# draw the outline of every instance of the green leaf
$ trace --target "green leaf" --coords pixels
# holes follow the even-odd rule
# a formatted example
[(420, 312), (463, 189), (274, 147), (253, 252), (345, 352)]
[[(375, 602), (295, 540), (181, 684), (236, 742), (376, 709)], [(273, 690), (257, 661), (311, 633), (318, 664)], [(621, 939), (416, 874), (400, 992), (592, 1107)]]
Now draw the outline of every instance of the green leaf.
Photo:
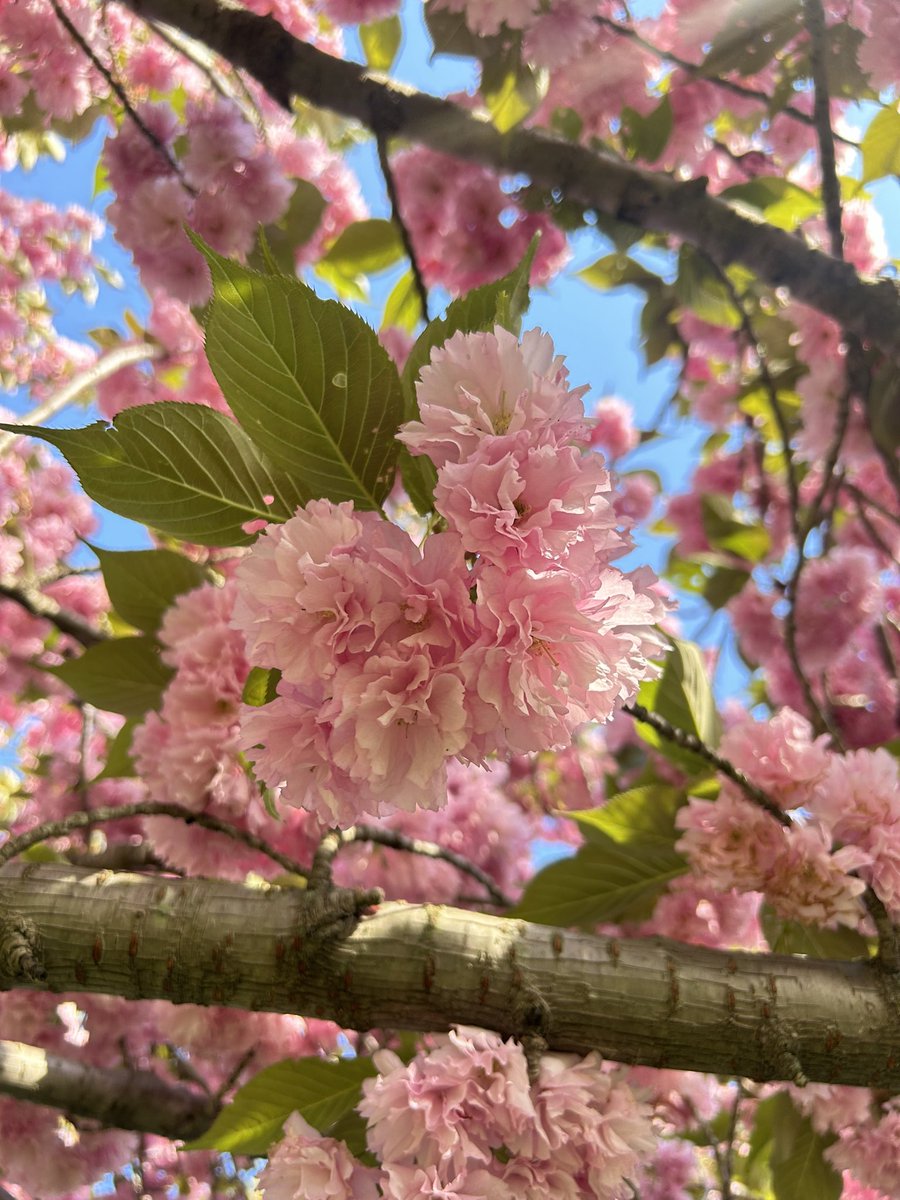
[(131, 754), (131, 747), (134, 730), (138, 722), (133, 718), (125, 721), (121, 728), (109, 744), (106, 751), (106, 760), (102, 769), (90, 782), (96, 782), (111, 778), (128, 778), (136, 776), (136, 770)]
[(428, 364), (433, 349), (442, 345), (456, 332), (490, 331), (498, 324), (518, 335), (522, 316), (529, 305), (529, 273), (538, 242), (535, 236), (519, 265), (507, 275), (491, 284), (482, 286), (453, 301), (449, 306), (444, 317), (433, 320), (425, 328), (412, 349), (403, 372), (402, 379), (406, 401), (406, 419), (412, 419), (418, 414), (415, 399), (415, 384), (423, 367)]
[(591, 927), (600, 922), (644, 919), (649, 916), (658, 897), (673, 879), (687, 872), (687, 863), (674, 851), (674, 837), (668, 845), (656, 833), (645, 837), (638, 833), (628, 842), (617, 842), (599, 830), (591, 832), (589, 839), (574, 856), (551, 864), (531, 880), (518, 904), (505, 915), (550, 925)]
[(885, 176), (900, 174), (900, 112), (895, 108), (882, 108), (873, 118), (866, 129), (861, 145), (863, 164), (862, 182), (866, 183)]
[(685, 244), (681, 247), (678, 258), (679, 268), (674, 287), (679, 302), (708, 323), (736, 330), (741, 326), (741, 315), (732, 300), (725, 284), (707, 257)]
[(249, 673), (242, 692), (242, 702), (254, 707), (261, 707), (273, 701), (277, 694), (277, 686), (281, 676), (281, 671), (276, 668), (269, 669), (253, 666)]
[(161, 695), (174, 672), (161, 661), (159, 644), (150, 637), (129, 637), (108, 640), (92, 646), (77, 658), (70, 659), (58, 666), (46, 669), (69, 686), (81, 700), (101, 709), (135, 718), (158, 706)]
[(849, 960), (869, 957), (868, 942), (857, 931), (844, 926), (831, 930), (783, 919), (773, 912), (769, 906), (763, 905), (760, 914), (760, 924), (772, 951), (783, 954), (798, 954), (821, 959), (832, 959)]
[(167, 401), (128, 409), (116, 416), (111, 427), (103, 420), (78, 430), (5, 425), (1, 428), (38, 437), (57, 447), (75, 471), (86, 493), (98, 503), (121, 516), (134, 519), (181, 540), (216, 546), (245, 546), (256, 537), (242, 529), (246, 522), (259, 519), (270, 521), (285, 520), (311, 497), (283, 472), (272, 465), (235, 422), (205, 406)]
[[(639, 690), (638, 699), (640, 703), (675, 727), (699, 737), (708, 748), (715, 748), (720, 736), (721, 726), (702, 654), (696, 644), (672, 638), (661, 679), (644, 682)], [(692, 752), (681, 748), (664, 738), (650, 725), (637, 720), (636, 727), (642, 738), (671, 760), (695, 773), (708, 774), (708, 764)]]
[(715, 610), (719, 610), (727, 604), (729, 600), (741, 592), (750, 577), (750, 573), (742, 568), (727, 566), (715, 567), (704, 583), (701, 593), (706, 602)]
[(750, 563), (760, 562), (770, 550), (770, 538), (767, 530), (760, 524), (749, 521), (739, 513), (724, 495), (707, 493), (701, 497), (701, 507), (704, 529), (711, 545), (719, 549), (729, 552)]
[(794, 1106), (786, 1092), (772, 1097), (774, 1113), (771, 1164), (772, 1182), (775, 1200), (839, 1200), (843, 1187), (842, 1176), (824, 1158), (824, 1150), (836, 1140), (834, 1135), (826, 1137), (815, 1132), (809, 1118), (801, 1115)]
[(394, 286), (386, 301), (381, 323), (381, 327), (397, 327), (411, 333), (422, 316), (421, 304), (412, 271), (408, 270), (400, 278)]
[(346, 227), (323, 257), (316, 264), (315, 272), (341, 292), (341, 285), (350, 285), (361, 276), (376, 274), (391, 267), (403, 257), (405, 252), (400, 234), (396, 224), (389, 220), (373, 218), (356, 222)]
[[(315, 185), (305, 180), (297, 180), (285, 214), (277, 221), (260, 230), (261, 236), (257, 246), (248, 258), (248, 266), (260, 272), (271, 268), (271, 264), (276, 265), (280, 273), (293, 278), (296, 274), (296, 251), (315, 234), (328, 203)], [(268, 262), (263, 242), (268, 249)]]
[(702, 75), (711, 78), (734, 72), (743, 75), (756, 74), (770, 62), (777, 52), (795, 37), (800, 30), (800, 0), (739, 0), (730, 8), (727, 21), (713, 40), (711, 47), (701, 66)]
[(623, 845), (640, 843), (660, 850), (671, 849), (680, 835), (675, 828), (675, 815), (684, 802), (684, 792), (661, 782), (631, 789), (613, 796), (601, 807), (588, 810), (566, 812), (566, 816), (578, 823), (585, 838), (589, 843), (611, 841)]
[(403, 487), (419, 514), (424, 516), (433, 512), (434, 506), (433, 497), (437, 479), (437, 471), (428, 456), (420, 455), (412, 456), (405, 446), (400, 450), (399, 465)]
[(425, 3), (425, 21), (433, 46), (433, 55), (442, 54), (489, 59), (502, 52), (505, 44), (502, 35), (482, 36), (471, 32), (466, 21), (464, 13), (437, 8), (433, 3)]
[(771, 1096), (755, 1104), (753, 1124), (749, 1139), (749, 1150), (746, 1156), (738, 1155), (734, 1157), (735, 1176), (746, 1184), (752, 1195), (771, 1197), (771, 1184), (770, 1163), (774, 1133), (774, 1123), (776, 1116), (775, 1100), (778, 1096)]
[(664, 96), (658, 105), (646, 116), (629, 106), (624, 106), (621, 116), (623, 139), (629, 153), (648, 162), (655, 162), (663, 152), (671, 134), (673, 123), (673, 112), (669, 96)]
[(92, 200), (96, 200), (98, 196), (109, 190), (110, 186), (108, 178), (108, 170), (103, 159), (98, 159), (94, 172), (93, 179)]
[(402, 39), (402, 27), (398, 15), (392, 15), (381, 20), (360, 26), (358, 32), (367, 64), (372, 70), (387, 73), (395, 61)]
[(166, 611), (178, 596), (194, 589), (209, 581), (204, 567), (173, 551), (166, 549), (131, 551), (113, 551), (92, 547), (98, 558), (112, 606), (118, 615), (135, 628), (150, 634), (156, 632)]
[(596, 217), (596, 228), (608, 238), (620, 253), (624, 253), (642, 238), (643, 232), (638, 226), (619, 220), (604, 213), (597, 212)]
[(259, 448), (296, 479), (308, 495), (336, 501), (352, 500), (358, 508), (378, 509), (392, 487), (399, 444), (394, 437), (402, 416), (402, 394), (396, 369), (371, 328), (360, 317), (334, 301), (323, 300), (297, 279), (261, 275), (221, 257), (199, 243), (210, 264), (215, 292), (206, 324), (206, 349), (210, 365), (235, 416)]
[(630, 284), (640, 287), (646, 291), (652, 291), (661, 287), (663, 282), (660, 277), (639, 264), (625, 253), (615, 253), (602, 257), (590, 266), (577, 272), (577, 277), (594, 287), (605, 289), (610, 289)]
[(363, 1080), (377, 1073), (369, 1058), (343, 1059), (335, 1063), (312, 1057), (298, 1060), (287, 1060), (264, 1069), (239, 1090), (232, 1101), (203, 1135), (185, 1146), (186, 1150), (211, 1149), (234, 1154), (265, 1155), (273, 1143), (280, 1140), (285, 1119), (296, 1111), (323, 1136), (331, 1136), (331, 1131), (347, 1120), (360, 1099)]
[(804, 221), (821, 212), (821, 201), (818, 197), (784, 178), (775, 176), (765, 176), (725, 189), (721, 194), (721, 198), (729, 201), (737, 207), (748, 207), (756, 214), (762, 214), (768, 223), (789, 231), (793, 230)]
[(521, 61), (518, 49), (514, 48), (511, 53), (486, 59), (483, 68), (480, 90), (494, 125), (501, 133), (509, 132), (534, 110), (546, 94), (549, 73), (536, 69)]

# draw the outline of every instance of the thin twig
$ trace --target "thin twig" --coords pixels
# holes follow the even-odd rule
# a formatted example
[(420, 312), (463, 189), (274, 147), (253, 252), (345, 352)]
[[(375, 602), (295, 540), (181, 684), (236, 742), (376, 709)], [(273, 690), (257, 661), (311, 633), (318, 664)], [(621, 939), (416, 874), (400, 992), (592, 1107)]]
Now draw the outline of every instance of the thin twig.
[(446, 862), (480, 883), (497, 906), (504, 908), (512, 907), (513, 901), (505, 895), (487, 873), (464, 857), (435, 843), (407, 836), (393, 830), (362, 824), (357, 824), (344, 830), (334, 829), (324, 836), (317, 849), (309, 876), (310, 887), (327, 885), (330, 881), (332, 864), (338, 852), (344, 847), (357, 842), (368, 842)]
[(782, 443), (782, 453), (789, 498), (790, 516), (794, 540), (799, 546), (802, 535), (800, 523), (800, 501), (799, 486), (790, 446), (790, 431), (785, 413), (778, 396), (778, 388), (769, 368), (767, 355), (763, 344), (758, 337), (746, 305), (728, 274), (709, 255), (704, 255), (704, 259), (720, 280), (726, 290), (740, 322), (740, 326), (749, 350), (756, 357), (758, 370)]
[(818, 142), (822, 193), (831, 252), (836, 259), (843, 259), (843, 240), (840, 186), (837, 174), (827, 72), (827, 36), (825, 14), (820, 0), (803, 0), (803, 16), (809, 38), (809, 61), (814, 90), (813, 122)]
[(376, 143), (379, 162), (391, 206), (392, 218), (398, 227), (404, 249), (410, 262), (414, 284), (425, 322), (429, 322), (428, 292), (423, 278), (410, 232), (402, 216), (396, 183), (390, 163), (387, 148), (387, 140), (382, 133), (376, 132)]
[[(90, 784), (88, 779), (87, 764), (95, 726), (95, 711), (92, 705), (82, 702), (79, 706), (81, 718), (81, 728), (79, 742), (79, 754), (75, 789), (81, 800), (81, 807), (84, 812), (89, 812), (89, 794)], [(86, 831), (88, 845), (90, 841), (91, 827), (87, 826)]]
[[(53, 599), (36, 590), (25, 590), (14, 585), (0, 582), (0, 596), (14, 602), (35, 618), (47, 620), (62, 633), (73, 638), (87, 649), (109, 639), (106, 634), (85, 622), (79, 617), (62, 609)], [(39, 668), (40, 664), (32, 664)]]
[(185, 179), (180, 165), (163, 142), (147, 124), (133, 106), (124, 89), (111, 70), (101, 61), (96, 53), (61, 7), (58, 0), (50, 0), (51, 5), (59, 21), (105, 81), (120, 103), (126, 113), (143, 135), (164, 159), (169, 167), (178, 177), (187, 191), (196, 196), (196, 190), (189, 185)]
[(32, 846), (50, 838), (59, 837), (86, 826), (104, 824), (137, 816), (153, 817), (164, 816), (182, 820), (188, 825), (194, 824), (229, 837), (263, 854), (292, 874), (307, 878), (309, 871), (256, 835), (236, 828), (230, 824), (206, 813), (193, 811), (181, 805), (151, 801), (142, 801), (128, 805), (109, 807), (99, 807), (88, 812), (75, 812), (60, 820), (46, 823), (13, 838), (0, 847), (0, 867)]
[(878, 513), (900, 527), (900, 514), (894, 512), (862, 490), (856, 483), (845, 479), (842, 484), (842, 488), (847, 491), (862, 504)]
[[(702, 64), (694, 63), (653, 44), (636, 30), (630, 27), (621, 25), (609, 18), (597, 15), (593, 19), (595, 24), (608, 29), (640, 46), (655, 57), (676, 67), (688, 74), (746, 99), (755, 100), (768, 107), (771, 102), (771, 94), (720, 76), (712, 76), (705, 73)], [(807, 126), (813, 125), (813, 119), (810, 115), (787, 105), (781, 113)], [(858, 147), (858, 143), (836, 133), (836, 138), (844, 144)]]
[(256, 1046), (251, 1046), (239, 1059), (214, 1094), (214, 1098), (217, 1104), (221, 1104), (225, 1096), (235, 1084), (243, 1071), (252, 1061), (256, 1054)]
[(862, 897), (866, 908), (875, 926), (878, 940), (878, 960), (885, 969), (895, 974), (900, 973), (900, 932), (891, 919), (882, 901), (869, 885)]
[[(86, 391), (123, 368), (144, 361), (162, 358), (167, 351), (159, 344), (141, 342), (117, 347), (95, 361), (91, 366), (80, 372), (59, 389), (15, 423), (25, 425), (41, 425), (61, 411)], [(2, 430), (0, 434), (0, 454), (4, 453), (18, 438), (27, 435)]]
[(870, 540), (885, 556), (889, 561), (898, 562), (897, 558), (876, 528), (866, 512), (864, 507), (858, 498), (854, 496), (854, 510), (857, 517), (863, 526)]
[(159, 38), (198, 69), (207, 79), (216, 92), (236, 105), (247, 122), (255, 127), (262, 137), (265, 126), (265, 120), (249, 89), (237, 70), (232, 69), (232, 75), (244, 97), (243, 102), (231, 88), (224, 85), (212, 55), (207, 48), (170, 26), (154, 20), (147, 20), (146, 24)]
[(750, 781), (744, 773), (709, 747), (696, 735), (673, 725), (663, 717), (653, 713), (637, 702), (622, 705), (622, 710), (637, 720), (652, 727), (662, 737), (683, 749), (689, 750), (706, 761), (738, 786), (752, 802), (775, 818), (783, 827), (790, 828), (793, 823), (790, 817), (765, 791)]
[(732, 1200), (732, 1176), (734, 1148), (740, 1105), (743, 1098), (743, 1088), (738, 1080), (737, 1091), (730, 1115), (722, 1155), (722, 1200)]

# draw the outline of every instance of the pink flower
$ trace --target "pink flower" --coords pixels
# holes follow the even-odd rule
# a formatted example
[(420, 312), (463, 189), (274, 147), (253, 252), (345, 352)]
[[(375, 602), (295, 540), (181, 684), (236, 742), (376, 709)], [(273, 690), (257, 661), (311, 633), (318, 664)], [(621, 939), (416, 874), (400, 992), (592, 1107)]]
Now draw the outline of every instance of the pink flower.
[(583, 456), (575, 447), (558, 444), (554, 437), (539, 438), (525, 429), (516, 434), (485, 439), (469, 457), (459, 463), (448, 462), (439, 470), (434, 506), (460, 535), (466, 549), (498, 564), (506, 558), (539, 571), (550, 560), (581, 559), (588, 565), (618, 557), (629, 548), (629, 541), (616, 530), (618, 517), (611, 503), (612, 489), (608, 473), (597, 456)]
[(783, 850), (784, 830), (770, 815), (747, 799), (731, 784), (725, 782), (716, 801), (705, 801), (692, 797), (676, 816), (676, 826), (685, 832), (675, 847), (688, 858), (700, 876), (722, 890), (762, 891), (774, 863)]
[(662, 645), (650, 624), (662, 615), (662, 607), (643, 576), (626, 577), (611, 567), (603, 569), (591, 589), (566, 570), (535, 575), (485, 566), (479, 575), (476, 609), (483, 632), (477, 644), (464, 655), (463, 665), (470, 683), (470, 702), (476, 731), (491, 736), (499, 720), (507, 746), (519, 752), (565, 746), (576, 726), (587, 720), (608, 720), (616, 705), (635, 694), (639, 680), (653, 671), (647, 656), (659, 652)]
[(811, 726), (807, 720), (789, 708), (783, 708), (768, 721), (755, 721), (747, 715), (725, 732), (718, 752), (786, 809), (798, 807), (808, 803), (817, 783), (825, 773), (833, 757), (827, 749), (827, 736), (813, 739)]
[(633, 423), (633, 413), (630, 405), (617, 397), (606, 397), (597, 404), (594, 414), (594, 426), (589, 435), (589, 443), (592, 447), (599, 446), (606, 450), (610, 458), (617, 459), (635, 448), (639, 441), (639, 434)]
[(844, 649), (851, 636), (879, 610), (882, 604), (883, 589), (878, 577), (877, 564), (870, 552), (862, 548), (837, 546), (827, 556), (809, 563), (801, 576), (796, 612), (798, 654), (806, 671), (815, 675), (832, 665), (836, 656)]
[(367, 1120), (367, 1144), (383, 1163), (427, 1167), (440, 1166), (442, 1174), (451, 1179), (470, 1163), (485, 1164), (492, 1160), (492, 1148), (504, 1145), (511, 1148), (535, 1122), (535, 1110), (529, 1088), (526, 1062), (520, 1045), (505, 1041), (496, 1034), (473, 1028), (457, 1027), (432, 1051), (418, 1054), (407, 1066), (390, 1051), (378, 1051), (374, 1057), (380, 1073), (374, 1080), (365, 1080), (358, 1110)]
[(445, 759), (461, 752), (469, 741), (463, 682), (457, 669), (435, 669), (429, 657), (422, 653), (402, 654), (388, 653), (369, 657), (365, 663), (344, 668), (335, 676), (332, 700), (323, 708), (323, 717), (333, 722), (329, 751), (335, 766), (383, 801), (409, 810), (416, 805), (435, 807), (445, 799)]
[(354, 1158), (343, 1141), (322, 1137), (297, 1113), (293, 1113), (284, 1124), (285, 1137), (275, 1146), (259, 1179), (259, 1185), (266, 1200), (377, 1200), (379, 1193), (377, 1185), (379, 1174), (376, 1170), (364, 1166)]
[(843, 1130), (837, 1142), (826, 1150), (826, 1158), (839, 1170), (848, 1169), (858, 1183), (895, 1196), (900, 1188), (900, 1113), (893, 1106), (876, 1122)]
[(498, 325), (492, 333), (455, 334), (441, 347), (432, 351), (430, 366), (423, 368), (417, 393), (421, 420), (407, 423), (398, 436), (415, 454), (427, 454), (439, 468), (448, 462), (459, 463), (472, 455), (483, 438), (526, 430), (551, 432), (560, 445), (584, 432), (582, 397), (585, 388), (568, 389), (568, 374), (561, 357), (555, 357), (550, 337), (536, 329), (525, 334), (520, 344), (513, 335)]

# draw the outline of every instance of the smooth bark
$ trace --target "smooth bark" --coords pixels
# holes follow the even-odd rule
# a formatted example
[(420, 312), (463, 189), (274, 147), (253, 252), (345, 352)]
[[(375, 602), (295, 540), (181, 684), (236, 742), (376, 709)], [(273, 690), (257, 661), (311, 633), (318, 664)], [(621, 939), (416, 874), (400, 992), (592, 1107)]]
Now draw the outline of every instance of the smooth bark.
[(723, 952), (656, 939), (617, 939), (587, 935), (474, 912), (419, 904), (385, 903), (359, 922), (348, 938), (325, 943), (310, 927), (308, 894), (302, 889), (252, 889), (220, 881), (163, 879), (61, 866), (12, 864), (0, 875), (0, 983), (4, 987), (32, 987), (290, 1013), (334, 1020), (348, 1029), (395, 1028), (437, 1032), (457, 1023), (488, 1027), (509, 1036), (539, 1035), (552, 1050), (584, 1053), (595, 1048), (612, 1060), (749, 1077), (862, 1085), (900, 1091), (900, 1011), (896, 979), (871, 962), (827, 962), (797, 957)]

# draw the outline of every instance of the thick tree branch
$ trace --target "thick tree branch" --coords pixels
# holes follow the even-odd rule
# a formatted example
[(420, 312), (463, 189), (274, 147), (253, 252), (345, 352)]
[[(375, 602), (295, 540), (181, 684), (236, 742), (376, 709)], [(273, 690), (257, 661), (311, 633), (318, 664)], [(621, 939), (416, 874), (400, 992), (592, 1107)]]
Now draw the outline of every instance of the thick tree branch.
[(125, 1067), (104, 1069), (75, 1061), (23, 1043), (3, 1040), (0, 1044), (0, 1094), (59, 1109), (68, 1116), (93, 1120), (104, 1127), (124, 1129), (187, 1140), (200, 1136), (212, 1123), (220, 1106), (216, 1100), (183, 1086), (166, 1082), (150, 1071), (133, 1070)]
[(522, 1035), (536, 1004), (546, 1013), (546, 1041), (552, 1050), (583, 1053), (596, 1048), (611, 1060), (744, 1076), (760, 1080), (802, 1079), (900, 1090), (900, 1013), (892, 975), (869, 962), (824, 962), (798, 957), (723, 952), (661, 940), (595, 937), (474, 912), (416, 904), (385, 903), (344, 936), (309, 946), (309, 894), (299, 889), (249, 889), (225, 882), (162, 879), (62, 867), (12, 864), (0, 876), (0, 951), (4, 924), (31, 941), (32, 968), (19, 970), (20, 958), (0, 955), (0, 986), (100, 993), (316, 1016), (361, 1030), (380, 1027), (441, 1031), (456, 1023), (481, 1025), (511, 1036)]
[(788, 287), (797, 299), (836, 319), (844, 328), (880, 346), (887, 354), (900, 359), (900, 292), (892, 281), (864, 282), (850, 265), (808, 247), (792, 234), (745, 217), (706, 193), (704, 178), (683, 183), (540, 131), (519, 128), (502, 135), (490, 122), (468, 113), (449, 101), (375, 78), (359, 65), (333, 57), (295, 39), (272, 17), (255, 15), (224, 0), (122, 0), (133, 11), (144, 18), (169, 24), (210, 47), (238, 68), (245, 69), (287, 110), (295, 96), (361, 122), (378, 135), (403, 137), (510, 174), (522, 174), (580, 204), (645, 229), (677, 236), (704, 250), (721, 267), (740, 261), (771, 287)]

